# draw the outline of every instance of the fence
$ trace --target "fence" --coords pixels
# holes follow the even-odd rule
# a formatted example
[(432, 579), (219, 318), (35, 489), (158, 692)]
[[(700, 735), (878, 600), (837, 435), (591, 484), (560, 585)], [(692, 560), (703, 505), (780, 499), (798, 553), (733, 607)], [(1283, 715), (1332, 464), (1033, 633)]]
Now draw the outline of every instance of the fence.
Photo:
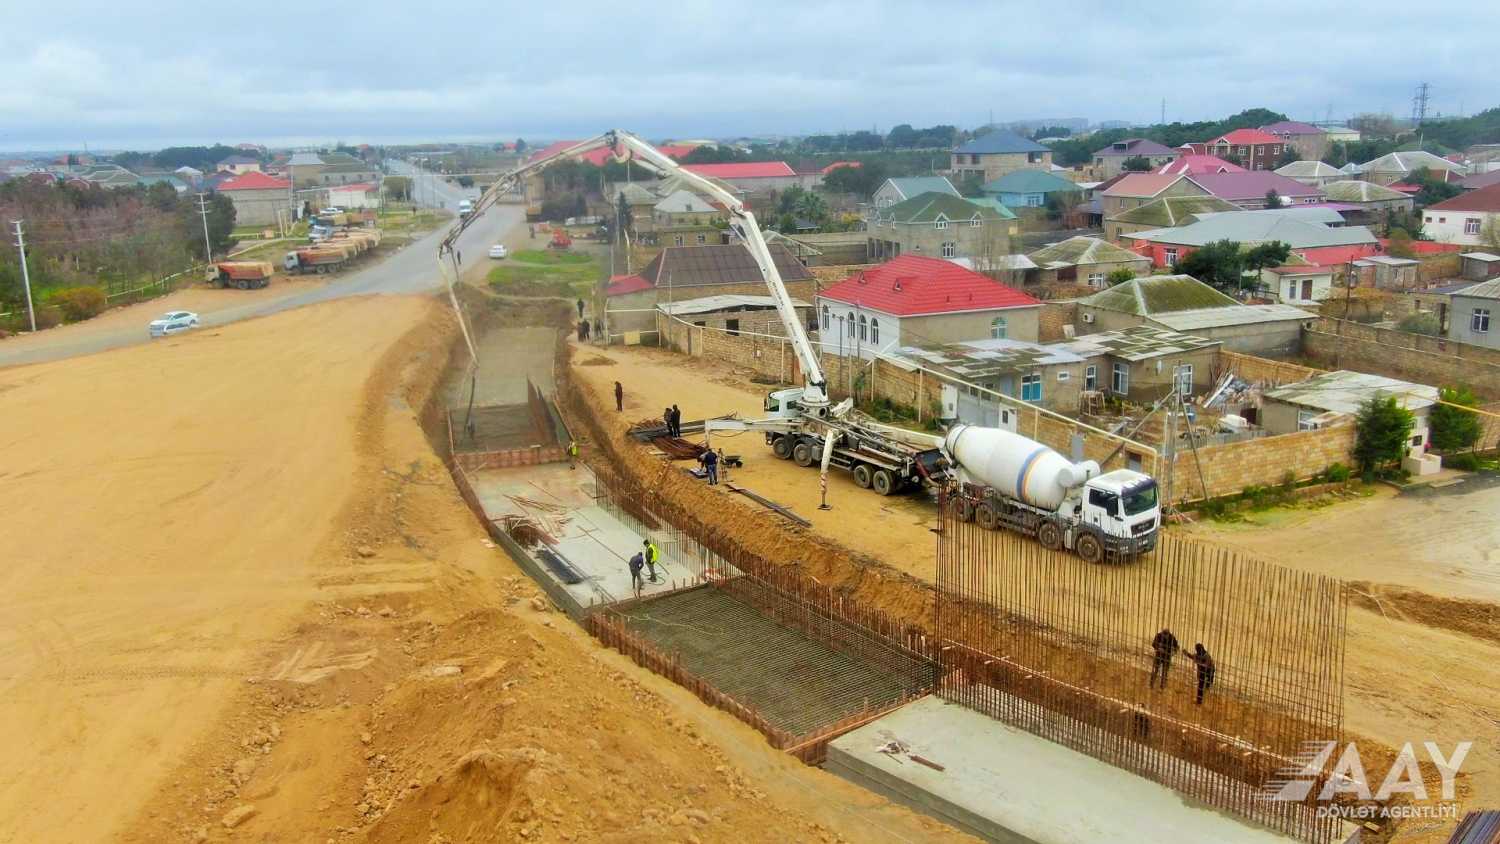
[(1350, 321), (1324, 318), (1318, 320), (1315, 328), (1303, 330), (1303, 352), (1306, 357), (1328, 368), (1357, 370), (1437, 386), (1466, 385), (1485, 399), (1500, 399), (1500, 350), (1430, 336), (1373, 327)]
[[(1338, 824), (1318, 817), (1315, 805), (1265, 800), (1266, 786), (1296, 760), (1306, 743), (1341, 740), (1346, 591), (1338, 580), (1241, 558), (1224, 550), (1165, 537), (1155, 552), (1126, 565), (1088, 565), (1068, 553), (1052, 552), (1009, 531), (987, 531), (958, 517), (959, 500), (947, 497), (940, 505), (937, 626), (944, 676), (940, 696), (1161, 783), (1187, 795), (1311, 842), (1330, 842)], [(1203, 642), (1217, 669), (1199, 703), (1196, 665), (1187, 653)], [(1166, 629), (1181, 638), (1184, 653), (1163, 666), (1152, 646), (1156, 635)]]

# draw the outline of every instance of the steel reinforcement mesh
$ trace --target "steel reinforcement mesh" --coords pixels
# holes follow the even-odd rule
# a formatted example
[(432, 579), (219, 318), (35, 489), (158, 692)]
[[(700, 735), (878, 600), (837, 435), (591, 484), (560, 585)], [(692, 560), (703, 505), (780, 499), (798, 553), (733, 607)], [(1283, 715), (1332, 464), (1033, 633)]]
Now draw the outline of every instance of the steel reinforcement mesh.
[[(937, 617), (943, 697), (1156, 781), (1199, 800), (1308, 841), (1331, 842), (1339, 821), (1319, 817), (1314, 804), (1266, 799), (1272, 789), (1295, 766), (1309, 742), (1341, 741), (1347, 592), (1339, 580), (1291, 570), (1166, 535), (1155, 551), (1119, 565), (1089, 564), (1069, 553), (1048, 551), (1029, 538), (1006, 530), (989, 531), (961, 518), (961, 501), (947, 496), (940, 504)], [(1198, 703), (1198, 668), (1191, 656), (1201, 642), (1214, 663), (1213, 680)], [(1182, 646), (1167, 663), (1159, 659), (1152, 642), (1166, 629)]]

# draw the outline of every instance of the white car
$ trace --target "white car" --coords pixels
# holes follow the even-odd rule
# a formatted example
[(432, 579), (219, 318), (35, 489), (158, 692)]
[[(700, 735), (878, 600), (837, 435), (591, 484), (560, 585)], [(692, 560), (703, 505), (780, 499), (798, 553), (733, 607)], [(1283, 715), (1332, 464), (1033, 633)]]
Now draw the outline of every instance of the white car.
[(344, 208), (337, 206), (330, 206), (323, 209), (320, 213), (329, 214), (335, 214), (344, 213)]
[(495, 244), (489, 248), (488, 256), (492, 259), (503, 259), (508, 256), (508, 252), (506, 248), (503, 244)]
[(164, 314), (159, 318), (151, 322), (148, 327), (150, 336), (154, 338), (182, 332), (199, 326), (199, 317), (195, 313), (186, 311), (172, 311)]

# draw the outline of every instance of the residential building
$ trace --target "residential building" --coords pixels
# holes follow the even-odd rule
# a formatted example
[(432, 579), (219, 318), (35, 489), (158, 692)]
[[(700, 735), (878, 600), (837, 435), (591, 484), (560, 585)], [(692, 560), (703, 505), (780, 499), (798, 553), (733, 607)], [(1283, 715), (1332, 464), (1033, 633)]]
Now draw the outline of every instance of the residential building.
[(1035, 170), (1050, 171), (1052, 164), (1052, 152), (1049, 148), (1007, 130), (995, 130), (956, 147), (951, 154), (951, 172), (957, 179), (975, 175), (982, 182), (989, 182), (1016, 170)]
[(1199, 214), (1195, 222), (1182, 226), (1130, 233), (1121, 235), (1122, 245), (1151, 256), (1154, 267), (1172, 267), (1197, 248), (1216, 241), (1229, 240), (1248, 246), (1276, 241), (1288, 244), (1293, 251), (1310, 263), (1323, 265), (1340, 264), (1380, 252), (1380, 242), (1366, 227), (1358, 226), (1329, 225), (1318, 220), (1342, 220), (1337, 212), (1316, 208), (1282, 208), (1284, 209)]
[(1426, 169), (1434, 176), (1447, 181), (1458, 181), (1464, 174), (1461, 166), (1442, 157), (1425, 151), (1393, 152), (1360, 165), (1361, 176), (1365, 179), (1380, 185), (1388, 185), (1403, 182), (1419, 169)]
[(683, 165), (683, 169), (701, 176), (713, 177), (748, 193), (767, 193), (771, 191), (783, 191), (792, 187), (801, 187), (809, 189), (821, 184), (821, 175), (817, 173), (809, 174), (798, 174), (784, 161), (767, 162), (744, 162)]
[(202, 171), (192, 167), (185, 165), (176, 169), (172, 172), (184, 182), (188, 184), (194, 184), (205, 175)]
[(1353, 279), (1352, 286), (1393, 291), (1412, 291), (1420, 288), (1421, 282), (1419, 271), (1420, 262), (1414, 259), (1397, 257), (1388, 255), (1372, 255), (1349, 262)]
[(654, 232), (654, 218), (655, 206), (662, 199), (655, 193), (638, 182), (614, 183), (608, 194), (613, 197), (614, 210), (618, 211), (623, 205), (630, 217), (630, 229), (637, 234)]
[(1209, 194), (1225, 200), (1247, 210), (1267, 208), (1267, 194), (1273, 190), (1278, 196), (1282, 206), (1302, 204), (1311, 204), (1324, 201), (1324, 192), (1319, 188), (1309, 186), (1269, 171), (1253, 171), (1241, 173), (1210, 173), (1187, 177), (1200, 186)]
[(1500, 169), (1496, 169), (1478, 173), (1464, 178), (1460, 181), (1460, 185), (1466, 190), (1476, 190), (1500, 183)]
[(1100, 289), (1106, 288), (1108, 275), (1117, 270), (1127, 269), (1136, 275), (1146, 275), (1152, 270), (1150, 258), (1093, 237), (1077, 236), (1044, 247), (1026, 255), (1038, 268), (1036, 276), (1039, 283), (1069, 282)]
[(867, 226), (868, 254), (872, 260), (883, 260), (903, 255), (915, 255), (939, 258), (984, 258), (1010, 254), (1010, 238), (1016, 231), (1017, 221), (1004, 219), (996, 210), (945, 193), (929, 192), (875, 212)]
[(765, 234), (767, 241), (780, 243), (800, 262), (807, 266), (861, 265), (868, 263), (868, 242), (865, 232), (857, 231), (817, 233), (781, 233), (769, 230)]
[(1217, 340), (1147, 325), (1137, 325), (1117, 330), (1087, 334), (1049, 347), (1064, 349), (1084, 359), (1082, 391), (1108, 393), (1138, 404), (1154, 403), (1175, 389), (1186, 398), (1203, 394), (1213, 387), (1222, 343)]
[(1353, 419), (1363, 404), (1374, 398), (1390, 396), (1414, 416), (1414, 424), (1407, 450), (1408, 456), (1421, 456), (1430, 440), (1428, 413), (1438, 397), (1438, 388), (1366, 373), (1341, 370), (1321, 374), (1305, 380), (1264, 390), (1258, 416), (1260, 425), (1270, 434), (1283, 434), (1323, 427)]
[(877, 352), (900, 346), (937, 345), (985, 338), (1036, 341), (1039, 330), (1040, 301), (1024, 293), (950, 261), (915, 255), (904, 255), (872, 268), (861, 270), (817, 294), (821, 342), (825, 353), (840, 347), (846, 355), (870, 357)]
[(1131, 173), (1099, 191), (1103, 219), (1108, 220), (1126, 211), (1164, 197), (1205, 195), (1209, 192), (1196, 182), (1179, 175)]
[(1276, 169), (1275, 173), (1305, 185), (1322, 188), (1330, 182), (1344, 180), (1347, 176), (1340, 170), (1319, 160), (1299, 160)]
[(237, 225), (272, 225), (278, 222), (278, 214), (288, 220), (292, 218), (291, 182), (270, 176), (258, 171), (252, 171), (232, 178), (218, 185), (218, 192), (230, 198), (235, 210), (235, 221)]
[(325, 165), (324, 160), (315, 152), (297, 152), (292, 154), (287, 163), (288, 174), (298, 188), (312, 187), (322, 185), (318, 177)]
[(1107, 179), (1124, 171), (1123, 165), (1125, 161), (1136, 158), (1145, 158), (1149, 170), (1169, 163), (1180, 157), (1180, 152), (1172, 149), (1152, 140), (1135, 138), (1117, 141), (1093, 153), (1093, 168), (1100, 179)]
[(1327, 201), (1344, 205), (1358, 206), (1366, 221), (1373, 221), (1391, 212), (1402, 211), (1411, 212), (1415, 203), (1411, 196), (1368, 181), (1343, 178), (1326, 184), (1322, 187)]
[(1277, 302), (1290, 305), (1315, 306), (1330, 295), (1334, 282), (1334, 271), (1331, 267), (1307, 264), (1295, 264), (1262, 269), (1261, 273), (1262, 293)]
[(1313, 314), (1295, 307), (1279, 304), (1246, 305), (1188, 275), (1162, 275), (1136, 278), (1106, 289), (1079, 301), (1076, 331), (1081, 335), (1145, 325), (1221, 342), (1227, 350), (1267, 356), (1282, 356), (1296, 353), (1300, 348), (1302, 327), (1315, 318)]
[(652, 227), (657, 243), (672, 246), (686, 246), (722, 243), (719, 225), (724, 219), (724, 212), (693, 192), (679, 189), (664, 197), (653, 208)]
[(328, 199), (326, 205), (348, 209), (355, 208), (361, 209), (376, 208), (380, 207), (379, 184), (375, 182), (365, 182), (352, 184), (329, 186), (328, 191)]
[(1500, 276), (1500, 255), (1486, 252), (1470, 252), (1461, 254), (1461, 278), (1472, 281), (1486, 281)]
[(262, 168), (259, 159), (247, 156), (235, 155), (219, 161), (216, 166), (216, 170), (230, 172), (236, 175), (241, 175), (251, 172), (261, 172)]
[[(636, 274), (613, 276), (606, 290), (610, 334), (654, 330), (656, 304), (717, 295), (764, 295), (767, 291), (760, 267), (742, 243), (698, 246), (666, 247)], [(774, 243), (769, 246), (774, 264), (791, 296), (810, 301), (815, 293), (815, 278), (783, 245)]]
[(1448, 323), (1447, 338), (1456, 341), (1500, 350), (1500, 279), (1492, 279), (1465, 288), (1452, 294), (1451, 316)]
[(1500, 239), (1500, 183), (1489, 187), (1467, 192), (1427, 207), (1423, 211), (1423, 232), (1435, 241), (1469, 245), (1496, 244), (1486, 238)]
[[(656, 327), (659, 338), (675, 338), (681, 351), (694, 356), (703, 354), (702, 332), (680, 331), (684, 323), (700, 328), (720, 330), (732, 336), (741, 334), (785, 336), (786, 332), (774, 298), (768, 295), (729, 294), (657, 303)], [(816, 325), (813, 304), (794, 298), (790, 302), (801, 324), (812, 331)]]
[(1170, 228), (1196, 222), (1199, 214), (1241, 210), (1238, 206), (1213, 196), (1201, 195), (1197, 196), (1170, 196), (1154, 200), (1103, 220), (1105, 237), (1112, 242), (1119, 242), (1123, 236), (1133, 233), (1161, 228)]
[(1162, 175), (1196, 175), (1206, 173), (1229, 173), (1246, 172), (1243, 167), (1212, 155), (1183, 154), (1173, 161), (1156, 168), (1150, 172)]
[(983, 185), (982, 190), (985, 195), (995, 197), (1002, 204), (1010, 208), (1046, 208), (1049, 198), (1055, 196), (1065, 197), (1071, 195), (1076, 200), (1082, 198), (1082, 192), (1078, 184), (1048, 172), (1036, 170), (1015, 170)]
[(887, 355), (946, 377), (942, 387), (942, 406), (952, 409), (954, 420), (970, 424), (1015, 429), (1014, 410), (996, 398), (995, 394), (1037, 405), (1055, 412), (1077, 413), (1087, 360), (1058, 344), (1045, 345), (1007, 338), (985, 338), (932, 346), (908, 345), (893, 350)]
[(1285, 146), (1293, 150), (1305, 160), (1317, 160), (1325, 155), (1329, 147), (1329, 134), (1324, 129), (1307, 123), (1287, 120), (1274, 123), (1260, 127), (1261, 131), (1281, 139)]
[(1360, 141), (1362, 137), (1360, 132), (1346, 126), (1326, 126), (1321, 128), (1323, 128), (1326, 136), (1327, 143), (1331, 144), (1336, 143), (1352, 143)]
[(1235, 130), (1204, 142), (1187, 144), (1192, 153), (1211, 155), (1234, 162), (1248, 170), (1255, 171), (1272, 170), (1278, 165), (1287, 145), (1283, 139), (1258, 129), (1243, 128)]
[(917, 176), (915, 177), (898, 177), (888, 178), (875, 192), (872, 197), (872, 204), (875, 209), (883, 209), (925, 193), (932, 192), (944, 193), (956, 197), (960, 196), (959, 192), (945, 176)]
[(380, 175), (375, 167), (351, 156), (343, 156), (346, 160), (339, 160), (329, 164), (329, 158), (325, 156), (324, 163), (308, 183), (309, 186), (324, 187), (369, 183), (379, 181)]

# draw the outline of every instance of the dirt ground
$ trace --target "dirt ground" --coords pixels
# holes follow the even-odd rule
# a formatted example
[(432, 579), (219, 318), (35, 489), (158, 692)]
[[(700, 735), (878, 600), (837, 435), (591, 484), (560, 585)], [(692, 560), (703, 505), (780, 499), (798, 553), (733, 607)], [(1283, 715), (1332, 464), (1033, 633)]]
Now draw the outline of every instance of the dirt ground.
[[(1463, 768), (1477, 805), (1493, 805), (1500, 789), (1500, 647), (1500, 593), (1496, 593), (1496, 549), (1500, 544), (1500, 491), (1492, 487), (1461, 495), (1408, 499), (1384, 495), (1276, 517), (1271, 527), (1214, 527), (1194, 531), (1274, 562), (1327, 573), (1356, 582), (1354, 606), (1350, 611), (1346, 669), (1346, 729), (1397, 749), (1407, 742), (1438, 741), (1448, 748), (1460, 740), (1476, 742)], [(845, 473), (831, 473), (828, 493), (833, 511), (819, 511), (816, 471), (773, 458), (761, 438), (749, 435), (723, 443), (725, 451), (745, 454), (746, 467), (732, 472), (732, 480), (787, 506), (813, 522), (813, 532), (926, 582), (935, 581), (934, 506), (920, 496), (882, 498), (855, 486)], [(665, 405), (677, 402), (689, 420), (736, 411), (749, 418), (760, 415), (762, 388), (721, 365), (656, 349), (612, 347), (579, 352), (572, 376), (613, 407), (613, 381), (621, 381), (625, 391), (624, 417), (630, 421), (658, 416)], [(1455, 524), (1452, 542), (1413, 543), (1408, 532), (1412, 524)], [(1398, 841), (1444, 840), (1452, 825), (1411, 823)], [(1455, 604), (1448, 596), (1469, 598)]]
[(8, 623), (0, 628), (0, 739), (9, 752), (0, 768), (0, 840), (371, 841), (893, 841), (952, 840), (952, 831), (771, 750), (757, 732), (606, 650), (556, 613), (485, 534), (463, 503), (416, 421), (455, 336), (447, 313), (437, 300), (380, 296), (325, 304), (103, 355), (0, 372), (8, 413), (0, 417), (0, 509), (31, 530), (12, 532), (0, 609)]

